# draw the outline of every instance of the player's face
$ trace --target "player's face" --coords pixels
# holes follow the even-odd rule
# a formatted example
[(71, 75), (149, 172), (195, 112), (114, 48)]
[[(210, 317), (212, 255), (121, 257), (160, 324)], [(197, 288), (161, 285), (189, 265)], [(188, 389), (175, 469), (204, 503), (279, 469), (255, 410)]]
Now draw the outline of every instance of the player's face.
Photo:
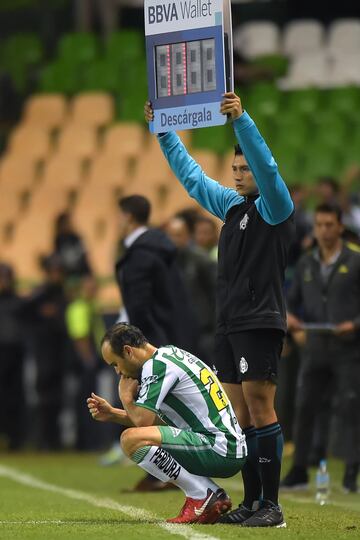
[(234, 183), (235, 183), (235, 189), (239, 195), (243, 196), (247, 196), (255, 194), (259, 191), (256, 184), (252, 173), (243, 155), (235, 155), (232, 167)]
[(315, 214), (314, 227), (314, 235), (321, 249), (322, 248), (331, 248), (337, 243), (340, 238), (343, 231), (343, 225), (339, 222), (336, 213), (324, 213), (320, 212)]
[(123, 375), (127, 377), (136, 378), (138, 377), (138, 369), (134, 361), (133, 355), (131, 347), (125, 347), (123, 358), (113, 352), (109, 342), (106, 341), (102, 346), (102, 355), (106, 363), (110, 366), (114, 367), (115, 371), (119, 376)]

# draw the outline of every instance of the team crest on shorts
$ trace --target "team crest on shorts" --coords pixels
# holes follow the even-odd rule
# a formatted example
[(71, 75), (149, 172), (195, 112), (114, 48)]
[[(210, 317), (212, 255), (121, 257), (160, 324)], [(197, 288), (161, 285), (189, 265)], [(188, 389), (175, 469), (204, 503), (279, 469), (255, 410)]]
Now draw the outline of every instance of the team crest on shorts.
[(176, 437), (181, 433), (181, 430), (177, 428), (170, 426), (169, 426), (173, 436)]
[(247, 372), (248, 368), (248, 364), (245, 358), (243, 357), (242, 356), (239, 363), (240, 371), (242, 374)]

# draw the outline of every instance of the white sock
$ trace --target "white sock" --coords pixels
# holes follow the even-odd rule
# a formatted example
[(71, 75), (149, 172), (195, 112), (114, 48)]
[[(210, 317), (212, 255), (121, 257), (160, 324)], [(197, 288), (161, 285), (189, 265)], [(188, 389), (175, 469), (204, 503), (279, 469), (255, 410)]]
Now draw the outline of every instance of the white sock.
[(168, 451), (160, 447), (154, 446), (146, 446), (137, 450), (131, 457), (140, 467), (163, 482), (171, 482), (178, 486), (184, 492), (186, 496), (195, 499), (203, 499), (207, 496), (208, 488), (215, 492), (220, 488), (209, 478), (195, 475), (190, 473), (174, 459)]

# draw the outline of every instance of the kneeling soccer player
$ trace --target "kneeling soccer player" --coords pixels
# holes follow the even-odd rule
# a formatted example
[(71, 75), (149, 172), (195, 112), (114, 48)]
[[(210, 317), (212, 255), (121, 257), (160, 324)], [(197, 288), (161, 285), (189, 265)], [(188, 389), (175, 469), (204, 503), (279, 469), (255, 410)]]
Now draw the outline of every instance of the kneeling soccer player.
[(125, 453), (143, 469), (164, 482), (171, 481), (185, 492), (186, 500), (178, 516), (167, 521), (173, 523), (215, 523), (220, 515), (231, 509), (231, 501), (225, 492), (207, 476), (230, 477), (236, 474), (245, 463), (247, 452), (245, 439), (228, 398), (216, 376), (205, 363), (188, 352), (171, 345), (157, 348), (150, 344), (139, 329), (125, 323), (117, 323), (108, 330), (102, 340), (102, 352), (105, 362), (114, 368), (120, 377), (119, 390), (124, 410), (114, 408), (104, 399), (94, 394), (87, 400), (90, 413), (95, 420), (116, 422), (129, 427), (121, 436), (121, 445)]

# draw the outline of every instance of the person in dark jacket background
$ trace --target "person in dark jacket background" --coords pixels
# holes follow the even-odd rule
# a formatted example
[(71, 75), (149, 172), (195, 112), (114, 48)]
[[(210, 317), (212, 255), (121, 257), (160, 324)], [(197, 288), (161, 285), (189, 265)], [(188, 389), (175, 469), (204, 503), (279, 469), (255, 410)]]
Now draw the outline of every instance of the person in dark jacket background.
[(8, 439), (8, 449), (13, 450), (19, 450), (25, 441), (25, 396), (23, 370), (24, 366), (25, 348), (23, 326), (19, 316), (23, 300), (18, 296), (15, 286), (15, 275), (12, 267), (4, 263), (0, 263), (0, 393), (1, 397), (0, 432), (5, 434)]
[[(331, 397), (338, 401), (338, 413), (341, 418), (342, 451), (346, 466), (342, 486), (348, 491), (357, 492), (357, 477), (360, 459), (360, 432), (359, 421), (360, 399), (360, 250), (358, 246), (345, 243), (342, 239), (343, 227), (340, 207), (327, 203), (318, 206), (315, 211), (314, 224), (314, 235), (318, 245), (310, 252), (305, 254), (297, 264), (294, 279), (288, 295), (288, 322), (289, 330), (296, 333), (305, 330), (306, 340), (303, 350), (297, 389), (294, 444), (295, 448), (294, 464), (282, 482), (282, 488), (295, 488), (306, 487), (309, 479), (307, 471), (315, 418), (321, 407), (321, 400), (329, 397), (328, 414), (330, 414)], [(327, 331), (325, 325), (331, 325)]]
[[(189, 155), (175, 132), (159, 134), (160, 146), (174, 173), (189, 193), (202, 206), (224, 222), (220, 236), (218, 257), (216, 354), (218, 375), (231, 401), (247, 439), (248, 459), (242, 471), (245, 492), (243, 504), (218, 521), (250, 527), (286, 526), (278, 498), (283, 442), (282, 432), (274, 408), (277, 368), (286, 329), (286, 312), (283, 284), (289, 246), (294, 233), (294, 205), (274, 159), (250, 116), (243, 111), (240, 99), (235, 93), (225, 93), (220, 112), (232, 120), (238, 144), (232, 166), (235, 189), (226, 188), (208, 177)], [(152, 121), (155, 115), (150, 103), (146, 102), (144, 110), (146, 121)]]
[(38, 428), (37, 447), (42, 450), (58, 450), (62, 446), (59, 421), (63, 403), (63, 380), (66, 368), (66, 363), (68, 351), (68, 336), (65, 323), (65, 312), (67, 301), (64, 286), (64, 269), (61, 259), (56, 255), (51, 255), (43, 259), (42, 264), (45, 275), (45, 281), (35, 289), (29, 297), (25, 299), (22, 312), (31, 341), (36, 367), (36, 388), (38, 399)]

